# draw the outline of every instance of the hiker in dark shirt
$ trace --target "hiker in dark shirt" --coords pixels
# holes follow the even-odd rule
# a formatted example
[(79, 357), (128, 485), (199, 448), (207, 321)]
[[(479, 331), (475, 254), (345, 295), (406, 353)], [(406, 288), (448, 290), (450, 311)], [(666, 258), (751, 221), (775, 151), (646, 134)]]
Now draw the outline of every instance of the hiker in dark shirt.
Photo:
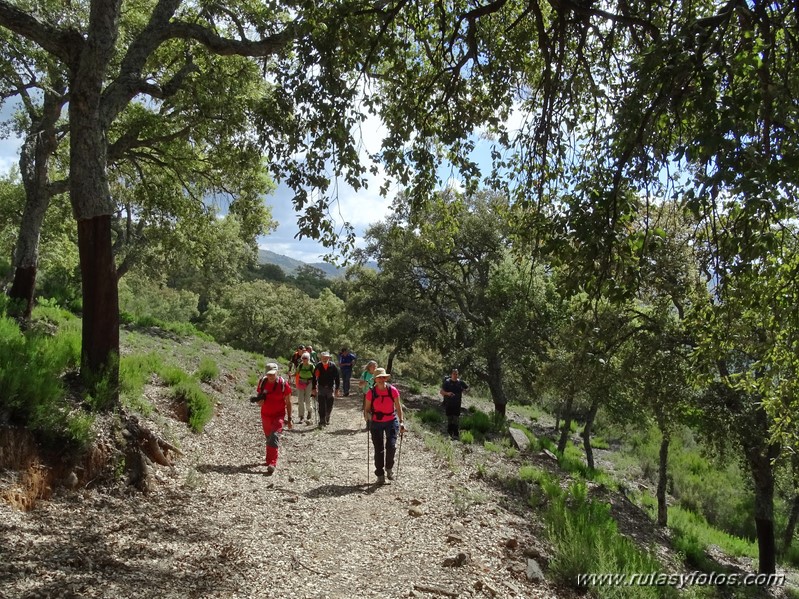
[(357, 357), (356, 354), (351, 353), (347, 347), (343, 347), (338, 357), (339, 365), (341, 371), (342, 381), (342, 386), (343, 394), (345, 397), (349, 396), (350, 386), (350, 381)]
[(314, 369), (313, 388), (312, 394), (316, 395), (318, 406), (320, 428), (330, 424), (330, 418), (335, 397), (339, 394), (340, 380), (339, 372), (337, 367), (334, 363), (330, 361), (330, 354), (327, 350), (320, 353), (321, 360)]
[(444, 379), (440, 393), (442, 397), (448, 424), (447, 432), (452, 439), (459, 439), (459, 422), (463, 392), (469, 388), (465, 381), (460, 379), (458, 370), (453, 368), (450, 376)]

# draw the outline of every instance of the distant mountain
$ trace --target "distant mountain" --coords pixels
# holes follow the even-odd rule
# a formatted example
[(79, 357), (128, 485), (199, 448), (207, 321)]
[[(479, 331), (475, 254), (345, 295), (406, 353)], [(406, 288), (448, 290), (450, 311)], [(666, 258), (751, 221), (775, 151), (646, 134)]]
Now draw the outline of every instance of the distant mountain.
[(324, 262), (308, 263), (283, 255), (268, 250), (258, 249), (258, 262), (262, 264), (273, 264), (281, 267), (286, 274), (293, 275), (303, 266), (311, 266), (317, 268), (325, 273), (328, 278), (336, 278), (344, 275), (344, 270)]

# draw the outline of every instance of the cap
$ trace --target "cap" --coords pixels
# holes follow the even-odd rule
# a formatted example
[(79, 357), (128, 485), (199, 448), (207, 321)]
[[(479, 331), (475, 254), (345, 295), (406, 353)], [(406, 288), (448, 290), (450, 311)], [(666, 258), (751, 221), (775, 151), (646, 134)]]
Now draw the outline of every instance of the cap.
[(320, 353), (320, 357), (330, 357), (330, 355), (331, 355), (329, 351), (323, 351)]

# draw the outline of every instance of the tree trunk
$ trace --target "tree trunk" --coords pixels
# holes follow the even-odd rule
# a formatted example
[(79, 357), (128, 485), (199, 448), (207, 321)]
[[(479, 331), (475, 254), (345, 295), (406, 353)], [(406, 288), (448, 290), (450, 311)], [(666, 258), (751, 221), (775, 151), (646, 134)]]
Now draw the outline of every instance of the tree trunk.
[(506, 412), (507, 399), (502, 380), (502, 361), (498, 352), (492, 349), (488, 351), (487, 360), (487, 382), (493, 401), (496, 414), (504, 417)]
[(797, 521), (799, 521), (799, 455), (793, 453), (791, 457), (793, 498), (791, 504), (791, 508), (789, 517), (783, 537), (783, 552), (787, 552), (791, 546), (796, 527)]
[(776, 546), (773, 514), (774, 494), (774, 474), (772, 460), (779, 453), (772, 444), (766, 447), (747, 448), (746, 453), (754, 483), (755, 497), (755, 520), (759, 555), (758, 572), (768, 574), (776, 573)]
[(387, 361), (386, 368), (386, 372), (391, 375), (393, 366), (393, 361), (395, 357), (398, 352), (398, 348), (395, 348), (390, 351)]
[(114, 2), (92, 2), (88, 38), (71, 73), (69, 111), (70, 129), (70, 197), (78, 226), (78, 243), (82, 281), (83, 315), (81, 377), (91, 390), (101, 382), (108, 393), (99, 401), (106, 408), (118, 401), (119, 353), (119, 313), (117, 279), (112, 247), (111, 216), (114, 212), (106, 171), (108, 143), (101, 116), (101, 98), (108, 61), (112, 58), (117, 34), (120, 5), (118, 0)]
[(786, 552), (790, 549), (795, 531), (797, 522), (799, 519), (799, 493), (796, 493), (793, 499), (789, 518), (784, 535), (783, 544), (783, 551)]
[(670, 436), (668, 432), (661, 430), (662, 437), (660, 446), (659, 457), (659, 461), (658, 480), (656, 493), (657, 501), (657, 524), (663, 527), (667, 526), (668, 516), (666, 497), (667, 490), (668, 458), (670, 442)]
[(590, 439), (593, 423), (597, 414), (599, 405), (599, 402), (596, 398), (591, 405), (582, 434), (584, 447), (586, 455), (587, 466), (593, 471), (595, 468), (595, 463)]
[(565, 452), (570, 434), (570, 430), (572, 419), (572, 414), (573, 396), (570, 392), (564, 407), (563, 416), (563, 421), (560, 438), (558, 444), (557, 451), (561, 454)]
[(30, 317), (34, 299), (38, 264), (40, 235), (46, 212), (50, 202), (49, 177), (49, 162), (57, 147), (56, 126), (61, 110), (64, 87), (56, 75), (53, 79), (52, 87), (44, 94), (41, 116), (37, 122), (33, 119), (20, 152), (20, 172), (26, 196), (26, 200), (14, 255), (13, 264), (14, 272), (12, 285), (8, 293), (9, 298), (17, 301), (21, 308), (19, 315), (26, 319)]

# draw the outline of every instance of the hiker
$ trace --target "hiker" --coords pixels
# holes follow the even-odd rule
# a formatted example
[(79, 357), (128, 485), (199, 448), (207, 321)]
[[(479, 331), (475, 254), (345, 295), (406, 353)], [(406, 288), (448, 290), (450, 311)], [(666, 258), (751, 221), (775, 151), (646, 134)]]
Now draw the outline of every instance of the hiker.
[(347, 347), (342, 347), (338, 357), (339, 366), (341, 373), (343, 384), (342, 382), (343, 397), (349, 397), (350, 381), (357, 356), (356, 354), (351, 353)]
[(450, 376), (444, 379), (440, 393), (442, 397), (448, 424), (447, 432), (452, 439), (459, 439), (459, 422), (461, 407), (462, 396), (463, 392), (469, 388), (468, 384), (459, 378), (459, 374), (458, 369), (453, 368)]
[(374, 456), (375, 472), (377, 484), (386, 484), (386, 478), (389, 482), (394, 479), (393, 471), (398, 434), (404, 434), (405, 430), (399, 391), (396, 387), (387, 383), (391, 375), (386, 373), (385, 368), (376, 368), (374, 374), (374, 385), (366, 394), (364, 410), (364, 417), (370, 422), (369, 427), (374, 449)]
[(330, 424), (330, 418), (333, 406), (334, 397), (339, 395), (340, 379), (339, 371), (335, 363), (330, 361), (330, 352), (324, 350), (320, 355), (321, 361), (314, 367), (314, 375), (313, 392), (317, 398), (319, 418), (319, 426), (323, 427)]
[(308, 352), (310, 356), (310, 360), (312, 364), (316, 365), (317, 364), (319, 360), (317, 354), (313, 349), (314, 348), (310, 345), (306, 345), (304, 351)]
[(275, 470), (278, 458), (279, 439), (285, 422), (288, 429), (292, 428), (291, 416), (292, 412), (291, 395), (291, 387), (283, 378), (278, 376), (278, 365), (274, 363), (268, 363), (266, 372), (259, 382), (257, 388), (257, 402), (260, 407), (263, 431), (266, 437), (266, 457), (267, 475), (271, 476)]
[(300, 365), (301, 357), (305, 350), (304, 345), (300, 344), (291, 356), (288, 369), (288, 375), (291, 376), (292, 372), (296, 372), (296, 368)]
[(310, 360), (310, 354), (304, 351), (301, 355), (301, 360), (295, 371), (295, 384), (297, 391), (298, 401), (297, 405), (298, 419), (299, 424), (303, 424), (303, 414), (308, 425), (312, 424), (312, 400), (314, 372), (315, 366)]
[(365, 415), (367, 414), (366, 405), (366, 394), (370, 391), (374, 384), (374, 373), (377, 367), (377, 361), (371, 360), (367, 362), (365, 369), (361, 375), (359, 381), (359, 389), (363, 395), (363, 406), (367, 429), (369, 425), (369, 418)]

